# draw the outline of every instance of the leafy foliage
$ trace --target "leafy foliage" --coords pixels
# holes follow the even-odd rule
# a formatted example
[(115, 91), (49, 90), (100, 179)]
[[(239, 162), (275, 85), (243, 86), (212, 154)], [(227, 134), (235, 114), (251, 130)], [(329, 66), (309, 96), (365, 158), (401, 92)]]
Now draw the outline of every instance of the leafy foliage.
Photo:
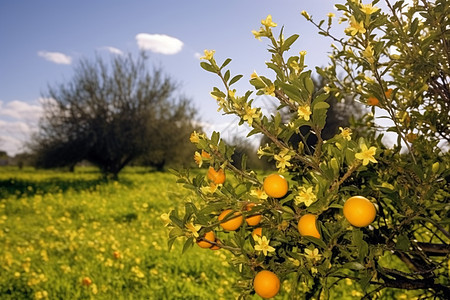
[[(214, 230), (218, 238), (214, 244), (234, 254), (233, 264), (241, 276), (242, 298), (253, 293), (252, 281), (256, 273), (263, 269), (274, 272), (291, 287), (291, 298), (333, 298), (335, 285), (342, 280), (357, 281), (360, 287), (360, 296), (366, 298), (393, 295), (392, 289), (419, 290), (422, 298), (445, 298), (450, 292), (448, 274), (450, 251), (448, 184), (450, 162), (448, 152), (449, 54), (448, 45), (449, 7), (445, 0), (433, 2), (423, 1), (407, 7), (403, 0), (392, 5), (387, 1), (387, 13), (375, 6), (378, 1), (365, 5), (359, 1), (349, 0), (345, 5), (335, 5), (343, 15), (340, 20), (349, 23), (344, 38), (337, 38), (330, 33), (335, 14), (328, 14), (328, 21), (315, 22), (307, 12), (300, 13), (323, 34), (335, 41), (329, 67), (315, 69), (329, 83), (320, 93), (314, 93), (314, 83), (304, 63), (306, 53), (301, 51), (298, 56), (284, 57), (299, 36), (284, 37), (282, 30), (276, 38), (272, 30), (276, 25), (269, 14), (259, 31), (252, 31), (257, 39), (268, 38), (271, 60), (265, 65), (274, 72), (273, 79), (252, 73), (250, 81), (258, 95), (273, 95), (279, 109), (288, 109), (292, 114), (290, 120), (283, 120), (281, 112), (265, 115), (252, 96), (254, 91), (239, 93), (231, 87), (241, 76), (233, 76), (226, 68), (230, 59), (221, 64), (216, 61), (213, 51), (206, 50), (200, 67), (219, 76), (224, 89), (214, 87), (211, 93), (224, 113), (236, 115), (253, 129), (250, 134), (263, 134), (270, 142), (258, 150), (258, 155), (274, 159), (277, 169), (289, 180), (289, 192), (282, 198), (269, 197), (264, 192), (262, 183), (265, 174), (258, 174), (244, 165), (237, 169), (232, 163), (233, 147), (228, 146), (216, 131), (210, 137), (194, 131), (190, 139), (197, 147), (196, 162), (201, 166), (227, 169), (227, 181), (221, 186), (208, 182), (203, 175), (191, 176), (189, 171), (178, 171), (179, 182), (196, 194), (198, 200), (186, 202), (184, 214), (175, 209), (170, 213), (171, 225), (169, 246), (179, 237), (186, 238), (185, 251), (205, 232)], [(325, 141), (322, 135), (327, 119), (330, 95), (338, 98), (349, 97), (372, 108), (371, 112)], [(352, 196), (364, 196), (378, 208), (375, 221), (367, 227), (353, 227), (343, 216), (342, 209), (345, 201)], [(217, 216), (226, 208), (245, 216), (261, 215), (262, 238), (253, 233), (254, 227), (245, 223), (236, 231), (223, 231)], [(300, 235), (297, 229), (298, 220), (305, 214), (316, 215), (320, 238)], [(388, 131), (396, 132), (398, 139), (393, 146), (382, 144), (383, 130), (374, 122), (381, 111), (391, 123)], [(317, 139), (312, 152), (305, 148), (307, 135), (314, 135)], [(291, 136), (298, 134), (302, 140), (293, 145)], [(298, 131), (301, 126), (309, 126), (310, 131), (305, 134)], [(251, 211), (247, 209), (249, 203), (257, 203)], [(391, 54), (392, 47), (396, 47), (399, 54)], [(398, 267), (390, 265), (395, 260)]]
[(193, 149), (188, 145), (181, 147), (182, 141), (186, 141), (190, 132), (195, 128), (193, 124), (195, 113), (188, 99), (175, 97), (176, 84), (159, 69), (155, 69), (152, 73), (147, 70), (145, 57), (143, 53), (137, 60), (130, 56), (117, 56), (112, 59), (110, 68), (100, 57), (94, 61), (82, 60), (77, 67), (73, 79), (69, 82), (49, 88), (44, 110), (44, 116), (41, 121), (39, 134), (35, 136), (31, 147), (37, 154), (37, 164), (44, 167), (55, 167), (73, 165), (83, 160), (87, 160), (100, 168), (106, 176), (116, 177), (122, 168), (134, 160), (146, 155), (145, 163), (158, 166), (161, 170), (165, 163), (172, 161), (174, 157), (185, 157), (186, 153), (185, 149)]

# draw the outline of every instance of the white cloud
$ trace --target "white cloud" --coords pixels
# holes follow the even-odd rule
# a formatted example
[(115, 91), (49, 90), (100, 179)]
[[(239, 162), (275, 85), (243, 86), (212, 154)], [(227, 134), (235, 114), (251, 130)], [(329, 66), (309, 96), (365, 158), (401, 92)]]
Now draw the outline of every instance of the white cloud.
[(0, 100), (0, 117), (4, 116), (19, 120), (22, 120), (30, 122), (37, 122), (42, 113), (42, 108), (40, 105), (32, 104), (22, 101), (16, 100), (8, 102), (4, 105)]
[[(39, 120), (43, 112), (42, 106), (36, 103), (29, 103), (19, 100), (16, 100), (4, 103), (0, 100), (0, 149), (6, 151), (10, 155), (14, 155), (24, 150), (24, 143), (28, 141), (30, 137), (37, 129)], [(48, 100), (44, 99), (40, 99), (36, 102), (41, 103)]]
[(181, 51), (183, 46), (183, 42), (176, 38), (169, 36), (161, 34), (153, 34), (141, 33), (136, 35), (136, 38), (139, 49), (144, 50), (148, 50), (157, 53), (168, 55), (175, 54)]
[(69, 56), (59, 52), (55, 52), (39, 51), (38, 54), (38, 56), (42, 57), (47, 60), (57, 64), (65, 64), (70, 65), (72, 62), (72, 57)]
[(113, 54), (122, 55), (124, 54), (123, 51), (120, 50), (120, 49), (113, 47), (107, 46), (102, 48), (108, 51)]

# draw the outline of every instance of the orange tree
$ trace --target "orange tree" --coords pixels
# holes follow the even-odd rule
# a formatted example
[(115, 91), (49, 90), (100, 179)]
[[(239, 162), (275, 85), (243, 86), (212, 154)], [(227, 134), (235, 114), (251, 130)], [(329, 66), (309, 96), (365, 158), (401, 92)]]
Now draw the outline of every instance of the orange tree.
[[(231, 252), (234, 256), (232, 263), (242, 278), (239, 282), (243, 298), (255, 292), (262, 297), (271, 297), (279, 291), (278, 281), (288, 286), (293, 298), (329, 298), (339, 284), (350, 280), (357, 283), (361, 290), (360, 295), (368, 299), (399, 290), (417, 290), (422, 298), (444, 298), (450, 294), (449, 231), (449, 158), (448, 151), (449, 129), (448, 124), (450, 99), (449, 82), (449, 6), (447, 0), (417, 1), (408, 6), (402, 1), (377, 6), (377, 1), (364, 5), (357, 0), (335, 6), (342, 15), (338, 21), (348, 24), (341, 39), (332, 35), (330, 30), (336, 17), (330, 12), (327, 19), (317, 22), (305, 11), (300, 13), (323, 35), (333, 40), (331, 60), (328, 67), (315, 70), (329, 82), (321, 92), (315, 94), (311, 73), (304, 65), (306, 52), (288, 56), (299, 35), (284, 37), (282, 30), (276, 35), (273, 30), (277, 25), (269, 15), (253, 33), (257, 39), (268, 39), (271, 58), (266, 64), (274, 75), (270, 78), (253, 73), (249, 80), (255, 91), (239, 92), (232, 87), (242, 76), (232, 76), (227, 67), (231, 59), (218, 64), (214, 51), (206, 50), (200, 67), (218, 76), (223, 84), (221, 88), (214, 87), (211, 94), (224, 114), (235, 114), (252, 129), (249, 135), (264, 134), (270, 142), (258, 149), (257, 153), (274, 161), (280, 176), (265, 176), (247, 168), (244, 159), (239, 169), (231, 163), (234, 149), (226, 144), (217, 131), (209, 137), (202, 133), (193, 132), (191, 139), (198, 149), (193, 158), (204, 171), (193, 176), (188, 170), (176, 171), (180, 183), (194, 191), (192, 199), (186, 200), (184, 213), (175, 209), (169, 213), (170, 222), (169, 247), (178, 238), (185, 238), (184, 250), (203, 240), (206, 233), (215, 231), (214, 240), (206, 240), (213, 248)], [(351, 97), (373, 109), (362, 120), (325, 141), (320, 134), (326, 123), (327, 99), (331, 93), (336, 97)], [(270, 95), (280, 108), (290, 111), (290, 121), (283, 121), (279, 112), (268, 115), (255, 102), (260, 95)], [(381, 142), (384, 129), (376, 121), (380, 113), (387, 122), (387, 130), (395, 133), (398, 138), (391, 146)], [(306, 137), (298, 129), (305, 125), (311, 128), (309, 134), (317, 136), (317, 142), (312, 150), (305, 146)], [(226, 172), (226, 180), (217, 184), (206, 175), (209, 167)], [(262, 271), (270, 271), (267, 284), (254, 279)], [(243, 220), (253, 216), (262, 216), (253, 226)], [(299, 134), (302, 141), (293, 145), (289, 137)], [(233, 227), (220, 226), (232, 222)]]

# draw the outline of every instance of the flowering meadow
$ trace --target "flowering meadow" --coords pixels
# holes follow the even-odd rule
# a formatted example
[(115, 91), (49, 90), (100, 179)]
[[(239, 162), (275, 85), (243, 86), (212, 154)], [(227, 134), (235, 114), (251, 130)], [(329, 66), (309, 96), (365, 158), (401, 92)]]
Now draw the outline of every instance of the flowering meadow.
[[(195, 196), (175, 182), (175, 176), (169, 173), (153, 172), (148, 173), (138, 168), (127, 168), (122, 173), (119, 181), (106, 182), (100, 179), (100, 172), (90, 168), (77, 168), (74, 173), (28, 169), (4, 168), (0, 172), (0, 299), (210, 299), (212, 294), (217, 299), (236, 299), (239, 295), (239, 288), (245, 283), (228, 263), (234, 263), (231, 254), (223, 249), (215, 251), (194, 246), (183, 253), (183, 242), (176, 240), (169, 252), (167, 232), (164, 221), (165, 214), (174, 209), (185, 211), (184, 201)], [(363, 295), (357, 283), (349, 279), (341, 281), (333, 296), (340, 299), (360, 299)], [(289, 299), (289, 293), (293, 288), (287, 279), (275, 299)], [(400, 293), (395, 296), (407, 300), (406, 294)], [(255, 295), (250, 295), (249, 299), (262, 299)]]
[(174, 176), (169, 173), (146, 173), (136, 168), (130, 168), (121, 173), (120, 181), (108, 182), (100, 180), (100, 174), (94, 169), (82, 168), (73, 173), (27, 169), (1, 168), (0, 176), (0, 299), (208, 299), (213, 295), (218, 299), (233, 299), (238, 294), (233, 290), (234, 276), (227, 263), (228, 253), (194, 247), (181, 256), (182, 244), (177, 241), (169, 252), (167, 244), (167, 231), (161, 218), (164, 213), (182, 204), (187, 192), (178, 187)]

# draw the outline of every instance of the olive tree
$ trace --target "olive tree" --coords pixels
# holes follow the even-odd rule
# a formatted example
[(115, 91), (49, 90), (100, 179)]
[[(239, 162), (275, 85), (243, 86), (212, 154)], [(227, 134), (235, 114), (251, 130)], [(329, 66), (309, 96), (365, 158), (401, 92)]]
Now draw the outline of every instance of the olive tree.
[[(81, 161), (86, 160), (99, 167), (105, 176), (116, 178), (119, 172), (129, 163), (145, 155), (156, 158), (147, 160), (147, 163), (154, 164), (160, 168), (190, 146), (182, 146), (180, 139), (186, 141), (189, 132), (194, 129), (195, 112), (189, 100), (177, 94), (178, 85), (169, 77), (164, 75), (161, 69), (148, 70), (146, 57), (142, 53), (136, 60), (131, 56), (114, 56), (109, 65), (99, 56), (93, 61), (86, 59), (81, 60), (75, 68), (73, 77), (70, 81), (49, 87), (47, 92), (43, 95), (47, 100), (44, 105), (44, 114), (40, 122), (40, 130), (34, 138), (31, 147), (36, 153), (38, 165), (46, 167), (72, 166)], [(156, 151), (157, 155), (150, 156)]]

